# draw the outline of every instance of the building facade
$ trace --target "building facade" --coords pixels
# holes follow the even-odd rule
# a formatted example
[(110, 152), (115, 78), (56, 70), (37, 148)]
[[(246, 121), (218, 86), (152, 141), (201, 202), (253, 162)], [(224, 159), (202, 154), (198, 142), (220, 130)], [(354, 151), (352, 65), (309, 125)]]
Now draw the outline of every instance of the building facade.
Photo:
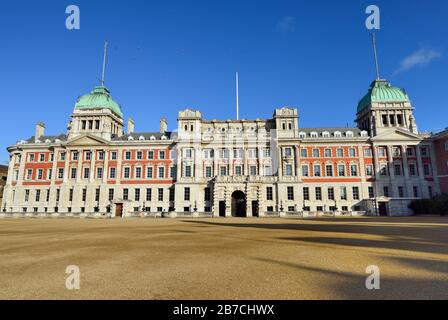
[(298, 109), (287, 107), (275, 109), (272, 118), (249, 120), (205, 120), (199, 110), (187, 109), (179, 112), (176, 131), (168, 131), (167, 119), (161, 118), (159, 131), (153, 132), (134, 132), (134, 120), (128, 119), (125, 133), (122, 109), (112, 98), (108, 89), (101, 85), (77, 101), (66, 133), (56, 136), (45, 135), (43, 123), (37, 123), (34, 137), (19, 142), (8, 148), (10, 159), (2, 209), (3, 214), (38, 215), (80, 215), (109, 216), (163, 214), (173, 216), (207, 216), (228, 217), (302, 215), (317, 213), (362, 213), (380, 215), (411, 215), (407, 205), (414, 199), (431, 197), (441, 192), (441, 180), (446, 172), (441, 171), (437, 143), (432, 136), (419, 134), (410, 99), (403, 89), (394, 87), (385, 80), (375, 80), (364, 97), (359, 102), (356, 115), (357, 126), (352, 128), (302, 128), (299, 123)]

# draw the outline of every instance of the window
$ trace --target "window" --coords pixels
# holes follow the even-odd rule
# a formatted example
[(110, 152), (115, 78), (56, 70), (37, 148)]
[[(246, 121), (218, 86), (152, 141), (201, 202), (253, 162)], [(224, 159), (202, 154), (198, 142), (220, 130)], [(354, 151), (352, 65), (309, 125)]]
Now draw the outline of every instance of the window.
[(325, 149), (324, 152), (324, 156), (327, 157), (331, 157), (332, 155), (332, 150), (330, 149)]
[(401, 155), (401, 149), (398, 147), (394, 147), (393, 150), (393, 156), (396, 157), (400, 157)]
[(184, 149), (184, 158), (189, 159), (193, 158), (192, 157), (192, 149), (190, 148), (186, 148), (188, 149)]
[(96, 188), (95, 193), (95, 201), (98, 202), (99, 202), (100, 198), (100, 188)]
[(367, 157), (372, 157), (372, 150), (369, 148), (365, 148), (364, 151), (364, 156)]
[(98, 167), (97, 169), (97, 173), (96, 178), (98, 179), (102, 179), (103, 177), (103, 169), (102, 167)]
[(205, 175), (207, 178), (211, 178), (212, 176), (212, 167), (210, 166), (206, 166), (205, 171)]
[(95, 129), (98, 130), (100, 129), (100, 121), (99, 120), (95, 120)]
[(176, 166), (171, 166), (170, 169), (170, 178), (172, 179), (176, 179), (177, 171)]
[(343, 164), (339, 164), (338, 167), (338, 176), (345, 176), (345, 165)]
[(85, 179), (89, 179), (90, 175), (90, 168), (84, 168), (84, 173), (83, 178)]
[(353, 199), (355, 200), (359, 200), (360, 198), (359, 191), (359, 187), (355, 187), (357, 186), (353, 187), (352, 186)]
[(320, 155), (319, 149), (313, 149), (313, 152), (312, 150), (313, 157), (318, 158)]
[(338, 148), (336, 154), (337, 152), (337, 157), (343, 157), (344, 155), (344, 153), (342, 148)]
[(125, 154), (125, 160), (131, 160), (131, 152), (130, 151), (126, 151)]
[(375, 197), (374, 194), (374, 190), (372, 186), (369, 186), (368, 189), (369, 198), (373, 198)]
[(60, 153), (60, 159), (61, 161), (65, 161), (66, 157), (66, 153), (65, 152), (61, 152), (63, 153)]
[(415, 164), (409, 164), (409, 172), (411, 176), (415, 176), (416, 174), (416, 168)]
[(37, 172), (37, 180), (42, 180), (43, 178), (43, 169), (38, 169)]
[(204, 151), (204, 158), (207, 159), (212, 159), (213, 157), (213, 149), (207, 149), (205, 150)]
[(123, 178), (125, 179), (129, 179), (130, 177), (130, 169), (129, 167), (125, 167), (123, 171)]
[(256, 176), (257, 174), (257, 166), (252, 165), (251, 167), (250, 165), (250, 175), (252, 176)]
[(134, 192), (134, 197), (135, 201), (140, 201), (140, 189), (138, 188), (136, 188)]
[(39, 162), (44, 162), (45, 160), (45, 154), (39, 154)]
[(358, 176), (358, 166), (356, 164), (352, 164), (351, 166), (350, 164), (350, 172), (351, 176)]
[(332, 187), (328, 187), (328, 198), (329, 200), (333, 200), (335, 199), (334, 194), (334, 188)]
[(190, 201), (190, 189), (189, 187), (185, 187), (184, 190), (184, 201)]
[(235, 149), (234, 148), (233, 153), (234, 158), (239, 159), (241, 159), (243, 154), (242, 149)]
[(303, 190), (303, 199), (305, 200), (309, 200), (310, 196), (309, 198), (309, 187), (304, 187)]
[(383, 176), (387, 176), (388, 174), (387, 165), (385, 164), (381, 164), (380, 167), (380, 175)]
[(223, 166), (221, 166), (220, 169), (220, 175), (222, 176), (226, 176), (227, 174), (227, 167)]
[(114, 179), (116, 178), (116, 168), (112, 167), (109, 169), (109, 178)]
[(146, 191), (146, 201), (151, 201), (152, 199), (152, 190), (151, 188), (147, 188)]
[(424, 175), (426, 176), (430, 176), (431, 174), (431, 168), (429, 164), (424, 164), (423, 167)]
[(33, 171), (32, 169), (27, 169), (27, 171), (26, 180), (30, 180), (32, 179), (32, 175)]
[(321, 187), (316, 187), (315, 190), (315, 196), (316, 200), (322, 200), (322, 191)]
[(265, 158), (269, 158), (270, 156), (270, 149), (263, 149), (262, 152), (262, 156)]
[(384, 186), (383, 189), (383, 194), (385, 197), (389, 197), (390, 193), (389, 195), (389, 188), (386, 186)]
[(404, 188), (402, 186), (398, 186), (398, 196), (401, 198), (405, 197), (404, 196)]
[(159, 188), (158, 191), (158, 201), (163, 201), (163, 194), (164, 196), (163, 188)]
[(433, 196), (433, 190), (432, 186), (428, 186), (428, 193), (430, 198), (434, 197)]
[(427, 156), (428, 154), (428, 152), (427, 147), (421, 147), (421, 156)]
[(272, 176), (272, 167), (270, 166), (264, 166), (264, 175), (267, 176)]
[(354, 148), (350, 148), (349, 151), (349, 156), (353, 158), (354, 157), (356, 157), (356, 149)]
[(302, 165), (302, 176), (307, 177), (309, 176), (309, 169), (308, 165)]
[(207, 186), (204, 190), (204, 201), (211, 201), (211, 189), (208, 187)]
[(248, 149), (248, 158), (253, 159), (255, 159), (257, 157), (256, 150), (257, 149)]
[(340, 187), (340, 190), (341, 200), (347, 200), (347, 189), (344, 185), (343, 187)]
[(69, 202), (72, 202), (73, 200), (74, 190), (72, 187), (69, 191)]
[(224, 149), (220, 149), (219, 152), (219, 157), (222, 159), (228, 158), (228, 150)]
[(142, 177), (142, 168), (140, 167), (136, 167), (135, 170), (135, 178), (137, 179), (141, 179)]
[(164, 178), (165, 176), (165, 168), (163, 167), (159, 167), (158, 170), (158, 178)]
[(71, 179), (76, 179), (77, 177), (77, 168), (71, 168)]
[(366, 175), (370, 177), (373, 176), (373, 165), (366, 165)]
[(165, 151), (159, 151), (159, 159), (163, 159), (161, 160), (165, 159), (166, 155)]
[(319, 165), (314, 165), (313, 168), (313, 172), (314, 176), (319, 177), (321, 176), (321, 166)]
[(379, 157), (386, 157), (386, 149), (383, 147), (379, 147), (378, 149), (378, 153)]
[(326, 165), (326, 176), (333, 176), (333, 165)]
[(291, 157), (292, 155), (292, 149), (288, 147), (289, 148), (285, 148), (284, 151), (284, 156), (287, 157)]
[(85, 154), (85, 160), (91, 160), (91, 152), (90, 151), (86, 151)]
[(58, 179), (63, 179), (64, 173), (64, 168), (58, 168)]
[(141, 151), (137, 151), (136, 155), (137, 159), (138, 160), (142, 160), (142, 158), (143, 156)]
[(413, 186), (413, 194), (415, 198), (418, 198), (419, 197), (419, 193), (418, 186)]
[(111, 151), (111, 160), (117, 160), (117, 152), (113, 151), (112, 153)]
[(123, 200), (128, 200), (129, 198), (129, 189), (125, 188), (123, 190)]
[(35, 198), (35, 202), (39, 202), (40, 200), (40, 198), (41, 190), (36, 190)]
[(294, 188), (292, 186), (288, 186), (287, 189), (287, 196), (288, 200), (294, 200)]
[(384, 126), (388, 125), (388, 119), (387, 115), (382, 115), (382, 123)]
[(56, 202), (59, 202), (60, 198), (60, 189), (56, 189)]
[(29, 162), (34, 162), (35, 159), (35, 155), (33, 154), (29, 154)]
[(235, 175), (237, 176), (241, 176), (242, 174), (242, 166), (236, 166), (235, 169)]
[(149, 178), (153, 178), (153, 167), (146, 167), (146, 178), (151, 179)]
[(25, 193), (24, 202), (28, 202), (29, 200), (30, 190), (26, 189), (28, 190), (25, 190)]
[(406, 149), (406, 153), (408, 157), (410, 156), (414, 156), (414, 151), (413, 147), (409, 147)]
[(401, 165), (399, 164), (395, 164), (394, 167), (394, 172), (396, 176), (401, 176), (402, 174)]
[(293, 173), (292, 170), (293, 172), (292, 165), (290, 164), (286, 164), (285, 169), (285, 176), (292, 176), (293, 174)]
[(191, 166), (187, 165), (186, 167), (185, 165), (185, 177), (191, 177), (192, 175), (192, 170)]
[(307, 156), (307, 149), (301, 149), (301, 157), (306, 158)]
[(98, 154), (98, 159), (100, 160), (104, 160), (104, 152), (102, 151), (101, 150)]
[(111, 201), (114, 199), (114, 189), (110, 188), (108, 194), (108, 200)]
[(273, 200), (273, 188), (271, 187), (266, 187), (266, 199), (270, 201)]
[(83, 188), (82, 193), (82, 201), (85, 202), (86, 200), (87, 193), (87, 189), (85, 188)]
[(147, 156), (148, 160), (153, 160), (154, 158), (154, 152), (152, 151), (148, 151), (148, 152)]

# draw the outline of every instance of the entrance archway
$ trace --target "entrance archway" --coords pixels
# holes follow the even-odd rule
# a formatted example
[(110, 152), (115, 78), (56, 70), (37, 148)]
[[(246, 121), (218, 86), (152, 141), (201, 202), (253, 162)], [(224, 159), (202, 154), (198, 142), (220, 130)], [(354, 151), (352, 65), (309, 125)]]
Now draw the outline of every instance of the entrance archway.
[(235, 217), (246, 217), (246, 197), (243, 191), (234, 191), (232, 195), (232, 216)]

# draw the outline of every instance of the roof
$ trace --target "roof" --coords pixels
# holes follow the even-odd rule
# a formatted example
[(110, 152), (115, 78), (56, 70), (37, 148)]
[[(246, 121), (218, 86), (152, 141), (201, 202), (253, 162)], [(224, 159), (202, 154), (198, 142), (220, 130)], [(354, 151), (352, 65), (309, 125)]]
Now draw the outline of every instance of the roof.
[(357, 112), (360, 112), (368, 106), (375, 102), (410, 102), (409, 98), (404, 89), (393, 87), (387, 80), (379, 79), (372, 82), (369, 89), (367, 94), (362, 98), (358, 104)]
[(120, 105), (112, 99), (110, 92), (106, 87), (102, 86), (96, 86), (92, 92), (79, 98), (78, 99), (75, 105), (75, 110), (79, 110), (104, 109), (108, 109), (115, 113), (115, 114), (121, 118), (123, 117), (123, 114)]
[[(63, 134), (59, 134), (61, 135), (43, 136), (42, 135), (39, 139), (40, 143), (56, 143), (56, 139), (59, 142), (67, 141), (67, 135)], [(26, 143), (35, 143), (35, 136), (32, 136), (32, 137), (26, 140), (21, 140), (24, 141)]]
[(173, 132), (167, 132), (163, 133), (157, 132), (134, 132), (134, 133), (122, 135), (121, 137), (117, 137), (113, 138), (113, 141), (119, 141), (140, 140), (164, 140), (161, 138), (165, 136), (166, 140), (173, 140), (177, 135), (177, 133)]
[[(353, 133), (353, 137), (368, 137), (368, 136), (367, 132), (355, 127), (338, 127), (334, 128), (299, 128), (299, 135), (305, 133), (306, 137), (307, 138), (311, 138), (311, 133), (317, 133), (317, 137), (320, 138), (324, 138), (333, 137), (340, 138), (347, 137), (352, 138), (348, 132), (352, 132)], [(329, 135), (330, 136), (324, 137), (324, 133), (328, 133)], [(337, 136), (337, 133), (340, 133), (340, 136)]]

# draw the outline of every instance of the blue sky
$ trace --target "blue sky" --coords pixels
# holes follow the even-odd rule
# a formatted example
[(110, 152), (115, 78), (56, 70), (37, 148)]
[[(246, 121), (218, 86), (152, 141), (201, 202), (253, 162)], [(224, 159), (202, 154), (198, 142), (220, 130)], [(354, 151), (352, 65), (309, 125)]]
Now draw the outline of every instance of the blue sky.
[[(115, 99), (121, 104), (126, 118), (131, 116), (136, 120), (136, 131), (158, 130), (159, 117), (167, 116), (170, 129), (175, 129), (178, 110), (188, 107), (200, 109), (206, 119), (227, 119), (235, 117), (235, 71), (240, 72), (240, 108), (242, 118), (269, 118), (275, 107), (286, 105), (299, 107), (300, 127), (353, 126), (357, 102), (366, 92), (375, 75), (369, 32), (365, 28), (365, 8), (372, 3), (381, 8), (381, 29), (377, 34), (381, 76), (406, 89), (416, 109), (415, 113), (420, 130), (440, 130), (447, 126), (448, 88), (447, 73), (448, 0), (415, 1), (278, 1), (233, 0), (181, 1), (57, 1), (41, 0), (37, 1), (9, 1), (2, 4), (0, 11), (0, 97), (3, 118), (0, 139), (0, 162), (7, 160), (6, 147), (34, 134), (34, 124), (39, 121), (45, 122), (47, 135), (64, 132), (77, 97), (88, 92), (97, 84), (101, 71), (103, 41), (111, 42), (105, 82)], [(81, 13), (81, 30), (67, 30), (65, 8), (71, 4), (79, 5)]]

